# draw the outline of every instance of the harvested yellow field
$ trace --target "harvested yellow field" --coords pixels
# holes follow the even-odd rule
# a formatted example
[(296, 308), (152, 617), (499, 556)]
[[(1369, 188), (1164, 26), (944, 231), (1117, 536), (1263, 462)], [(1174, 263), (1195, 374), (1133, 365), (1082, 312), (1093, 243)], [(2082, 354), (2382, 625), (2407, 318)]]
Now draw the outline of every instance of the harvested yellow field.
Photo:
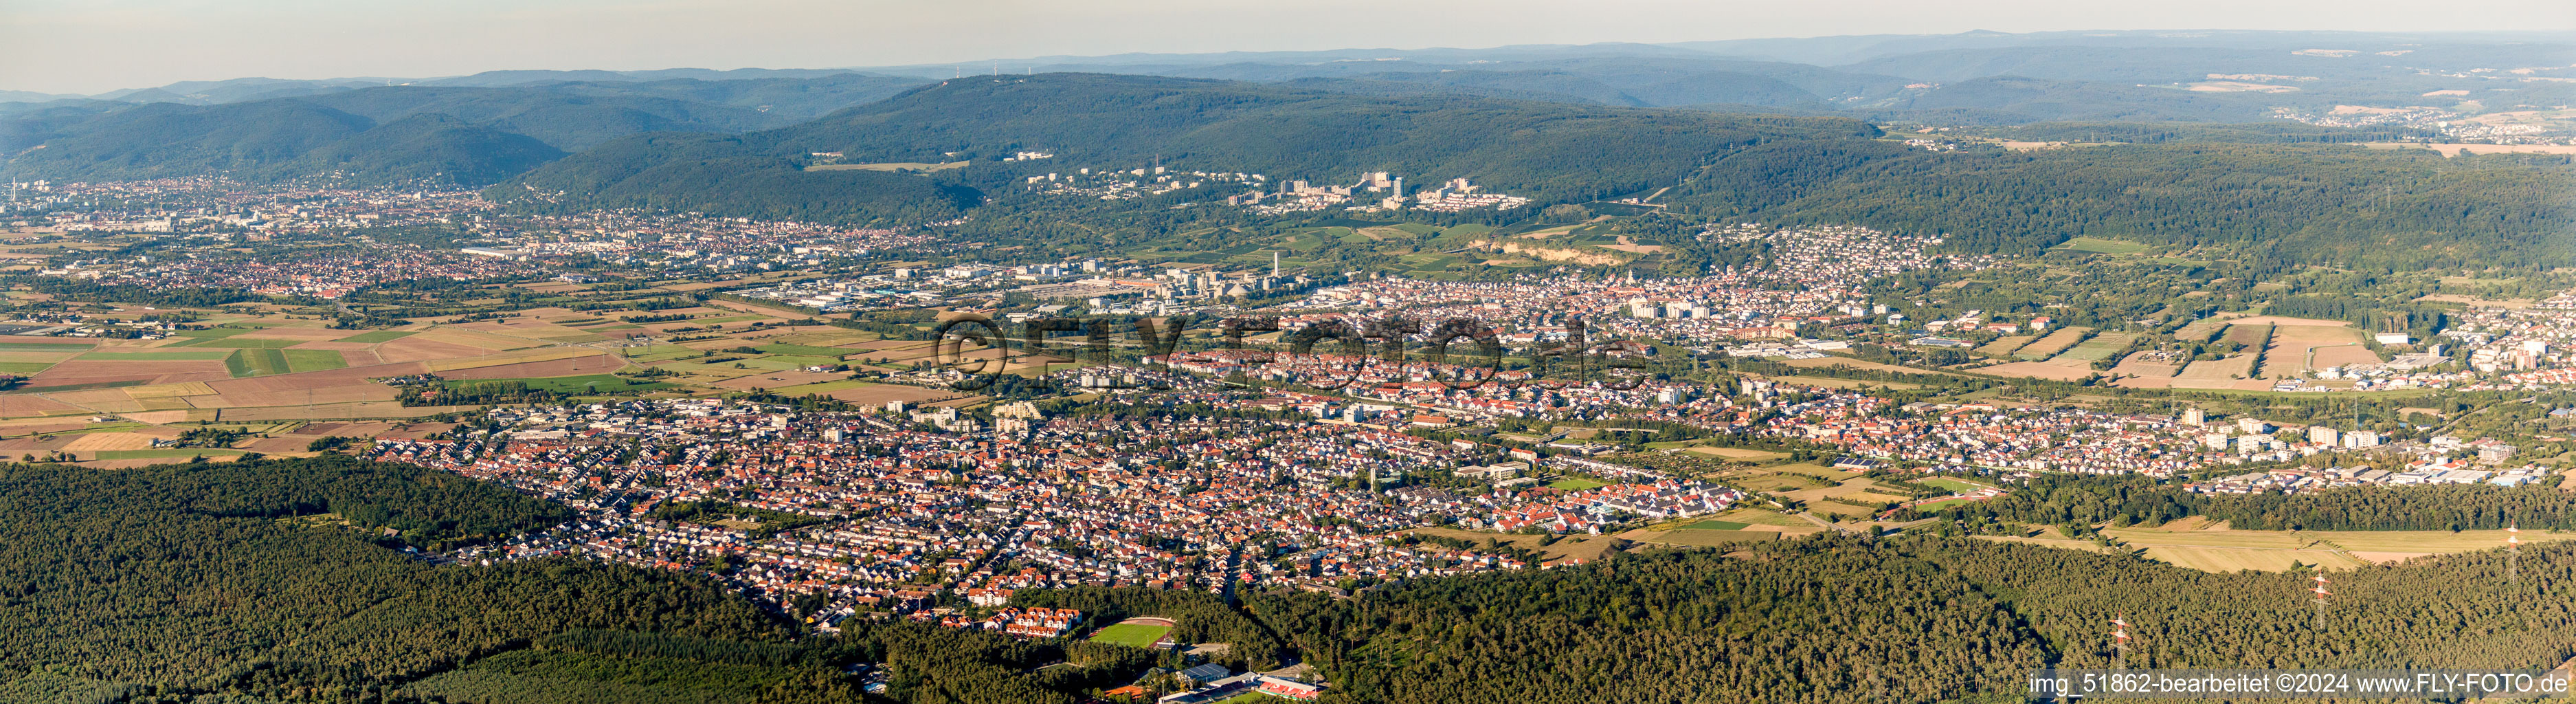
[(1693, 447), (1686, 450), (1689, 452), (1709, 455), (1725, 459), (1751, 461), (1768, 461), (1788, 457), (1784, 453), (1744, 448), (1706, 447)]
[(2064, 381), (2080, 380), (2097, 373), (2088, 366), (2072, 367), (2058, 364), (2054, 362), (2041, 362), (2021, 361), (1976, 368), (1976, 372), (1996, 375), (2037, 378)]
[(2148, 558), (2182, 567), (2211, 572), (2230, 572), (2243, 570), (2266, 571), (2285, 571), (2300, 563), (2331, 570), (2356, 568), (2365, 564), (2362, 560), (2344, 553), (2328, 550), (2253, 549), (2206, 547), (2177, 547), (2156, 546), (2147, 548), (2145, 554)]
[(2054, 356), (2077, 344), (2088, 336), (2095, 329), (2087, 327), (2068, 327), (2060, 329), (2017, 351), (2016, 354), (2030, 360), (2044, 360)]
[[(2509, 533), (2499, 530), (2471, 530), (2458, 532), (2442, 531), (2309, 531), (2301, 534), (2345, 550), (2424, 554), (2436, 554), (2471, 551), (2503, 547)], [(2576, 539), (2576, 533), (2535, 530), (2522, 531), (2519, 536), (2524, 545)]]
[(68, 451), (96, 451), (149, 449), (154, 439), (152, 436), (129, 432), (105, 432), (82, 435), (70, 441), (62, 448)]
[(436, 359), (423, 361), (429, 372), (437, 372), (529, 362), (537, 362), (600, 355), (600, 350), (582, 347), (548, 347), (514, 351), (461, 359)]
[(2005, 336), (1985, 345), (1976, 348), (1976, 352), (1993, 357), (2000, 357), (2010, 354), (2033, 341), (2038, 336)]
[(427, 341), (460, 345), (498, 351), (527, 348), (544, 344), (540, 341), (480, 331), (447, 327), (442, 327), (422, 332), (412, 337)]
[(2109, 553), (2119, 552), (2117, 548), (2099, 545), (2090, 541), (2059, 538), (2044, 538), (2036, 537), (1979, 535), (1973, 538), (1990, 541), (2027, 544), (2092, 552)]
[[(2240, 531), (2223, 528), (2191, 529), (2178, 522), (2163, 529), (2113, 529), (2103, 531), (2129, 550), (2144, 549), (2147, 557), (2180, 566), (2209, 571), (2259, 570), (2272, 571), (2290, 569), (2295, 562), (2340, 570), (2372, 563), (2400, 561), (2417, 557), (2500, 548), (2505, 545), (2505, 531)], [(2533, 531), (2522, 534), (2525, 543), (2576, 540), (2576, 534)]]
[(209, 395), (218, 393), (204, 382), (178, 382), (174, 383), (140, 386), (123, 389), (126, 394), (137, 400), (186, 396)]
[(137, 412), (122, 414), (124, 418), (138, 422), (158, 424), (166, 424), (183, 422), (188, 419), (189, 412), (185, 410), (163, 410), (154, 411)]

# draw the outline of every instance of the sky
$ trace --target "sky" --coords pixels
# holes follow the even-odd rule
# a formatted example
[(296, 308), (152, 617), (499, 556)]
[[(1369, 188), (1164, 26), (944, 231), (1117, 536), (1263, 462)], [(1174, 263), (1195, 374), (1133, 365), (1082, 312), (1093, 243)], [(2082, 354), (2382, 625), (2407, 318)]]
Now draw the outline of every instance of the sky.
[(2106, 29), (2275, 29), (2403, 31), (2576, 30), (2576, 3), (2569, 0), (2060, 0), (1450, 0), (644, 0), (0, 0), (0, 90), (88, 94), (183, 81), (237, 78), (437, 77), (500, 69), (829, 68), (970, 62), (981, 59), (1126, 53), (1461, 47), (1617, 41), (1662, 42), (1855, 34), (1939, 34), (1981, 29), (2010, 32)]

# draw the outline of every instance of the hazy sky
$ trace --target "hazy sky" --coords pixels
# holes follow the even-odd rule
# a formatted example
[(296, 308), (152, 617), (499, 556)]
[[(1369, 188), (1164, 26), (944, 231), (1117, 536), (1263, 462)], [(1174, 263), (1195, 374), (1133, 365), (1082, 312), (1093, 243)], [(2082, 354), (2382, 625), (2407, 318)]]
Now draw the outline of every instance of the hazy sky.
[(0, 90), (82, 93), (239, 77), (443, 76), (497, 69), (808, 68), (935, 63), (1049, 55), (1354, 48), (1485, 47), (1528, 43), (1651, 42), (1872, 33), (1930, 34), (1985, 29), (2013, 32), (2082, 29), (2293, 29), (2435, 31), (2576, 29), (2576, 0), (1689, 0), (667, 0), (639, 2), (596, 0), (0, 0)]

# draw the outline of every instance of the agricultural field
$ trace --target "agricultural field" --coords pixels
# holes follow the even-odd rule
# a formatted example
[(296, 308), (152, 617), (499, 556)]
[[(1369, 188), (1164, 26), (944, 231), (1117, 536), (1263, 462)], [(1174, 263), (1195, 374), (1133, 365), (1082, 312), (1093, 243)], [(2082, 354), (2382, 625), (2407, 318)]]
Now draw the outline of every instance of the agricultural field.
[(2053, 362), (2020, 361), (1977, 368), (1971, 371), (1979, 373), (2006, 376), (2025, 377), (2064, 381), (2079, 380), (2097, 373), (2088, 365), (2064, 365)]
[(2177, 374), (2184, 368), (2185, 358), (2173, 354), (2150, 350), (2143, 350), (2129, 355), (2111, 369), (2111, 374), (2134, 378), (2121, 380), (2118, 385), (2137, 387), (2162, 387), (2170, 384), (2169, 379)]
[(1940, 374), (1940, 372), (1847, 357), (1829, 356), (1822, 357), (1786, 360), (1782, 362), (1789, 366), (1801, 368), (1820, 368), (1843, 367), (1855, 369), (1911, 374)]
[(2268, 323), (2251, 323), (2242, 320), (2230, 323), (2219, 339), (2239, 344), (2249, 348), (2262, 348), (2268, 343), (2273, 333), (2274, 326)]
[(2007, 356), (2038, 338), (2034, 336), (2005, 336), (1987, 344), (1975, 348), (1976, 352), (1986, 356), (2000, 358)]
[(636, 380), (608, 374), (590, 374), (573, 376), (521, 378), (462, 379), (445, 381), (451, 389), (473, 384), (510, 383), (525, 384), (528, 388), (563, 393), (594, 393), (600, 391), (619, 391), (652, 390), (675, 388), (672, 384)]
[[(435, 374), (451, 389), (499, 381), (562, 394), (728, 395), (789, 386), (857, 403), (973, 404), (983, 397), (946, 390), (851, 379), (849, 374), (803, 373), (801, 367), (842, 365), (842, 358), (873, 354), (897, 365), (932, 354), (927, 343), (886, 344), (874, 333), (817, 325), (789, 325), (784, 317), (718, 305), (670, 307), (668, 292), (643, 295), (620, 291), (617, 300), (664, 303), (649, 309), (537, 307), (472, 318), (419, 318), (393, 329), (340, 329), (312, 308), (239, 305), (193, 312), (191, 326), (158, 339), (24, 337), (0, 340), (0, 370), (26, 379), (0, 398), (0, 453), (55, 452), (103, 466), (134, 466), (157, 459), (224, 456), (250, 450), (272, 455), (300, 454), (312, 438), (281, 435), (183, 455), (153, 454), (150, 439), (132, 434), (101, 435), (67, 451), (56, 442), (4, 440), (17, 432), (62, 433), (84, 429), (78, 416), (105, 417), (134, 428), (176, 436), (175, 424), (268, 422), (364, 423), (403, 422), (472, 408), (402, 404), (390, 379)], [(566, 300), (580, 300), (585, 287), (546, 281), (526, 288)], [(622, 318), (688, 316), (685, 320), (633, 325)], [(655, 365), (681, 374), (639, 379), (639, 373)], [(725, 358), (722, 364), (699, 364), (699, 358)]]
[(2015, 356), (2026, 361), (2046, 360), (2055, 356), (2091, 336), (2095, 329), (2087, 327), (2066, 327), (2051, 333), (2044, 337), (2015, 352)]
[[(1920, 383), (1865, 380), (1831, 377), (1796, 375), (1768, 377), (1775, 380), (1811, 386), (1842, 389), (1866, 389), (1870, 388), (1906, 390), (1924, 388)], [(1908, 370), (1915, 373), (1923, 373), (1919, 370)]]
[(2172, 335), (2175, 339), (2192, 342), (2206, 342), (2214, 340), (2217, 334), (2229, 324), (2229, 318), (2225, 316), (2214, 316), (2194, 321), (2179, 328)]
[[(2252, 379), (2254, 356), (2251, 352), (2229, 356), (2223, 359), (2192, 362), (2171, 380), (2171, 386), (2182, 388), (2234, 388), (2240, 385), (2240, 380)], [(2248, 382), (2268, 389), (2269, 383), (2255, 380)]]
[(2365, 347), (2363, 333), (2346, 325), (2283, 325), (2275, 325), (2260, 376), (2267, 379), (2300, 378), (2313, 371), (2356, 364), (2383, 362), (2377, 354)]
[(2080, 362), (2089, 367), (2091, 363), (2107, 359), (2112, 355), (2128, 347), (2137, 336), (2130, 333), (2101, 333), (2066, 350), (2050, 360), (2052, 363), (2073, 362)]

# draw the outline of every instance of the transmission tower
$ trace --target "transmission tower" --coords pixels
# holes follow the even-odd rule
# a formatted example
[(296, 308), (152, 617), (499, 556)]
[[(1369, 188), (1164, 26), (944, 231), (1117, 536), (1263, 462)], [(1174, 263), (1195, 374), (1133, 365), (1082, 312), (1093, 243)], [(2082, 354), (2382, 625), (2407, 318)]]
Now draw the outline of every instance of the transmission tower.
[(2128, 625), (2123, 617), (2113, 619), (2114, 656), (2113, 669), (2125, 669), (2125, 662), (2128, 654), (2130, 637), (2127, 631)]
[(2315, 583), (2311, 590), (2315, 595), (2314, 599), (2315, 613), (2314, 627), (2320, 631), (2325, 627), (2326, 611), (2329, 604), (2331, 593), (2326, 587), (2329, 580), (2320, 572), (2312, 577)]
[(2519, 569), (2518, 571), (2519, 553), (2518, 525), (2509, 525), (2507, 529), (2508, 557), (2508, 583), (2518, 583)]

